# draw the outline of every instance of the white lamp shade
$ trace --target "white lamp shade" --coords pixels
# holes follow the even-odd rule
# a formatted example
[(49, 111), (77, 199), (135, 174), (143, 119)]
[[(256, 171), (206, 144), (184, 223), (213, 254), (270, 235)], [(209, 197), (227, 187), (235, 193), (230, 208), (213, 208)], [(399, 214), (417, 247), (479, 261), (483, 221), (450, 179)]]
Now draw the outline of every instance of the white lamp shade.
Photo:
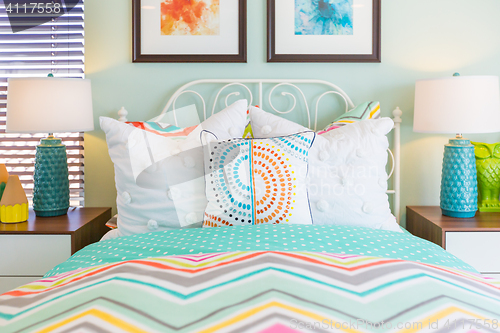
[(414, 124), (414, 132), (443, 133), (452, 133), (456, 134), (469, 133), (481, 133), (500, 132), (500, 97), (499, 78), (495, 76), (455, 76), (444, 78), (416, 81), (415, 97)]
[(48, 78), (12, 78), (8, 80), (7, 110), (6, 131), (17, 133), (44, 133), (89, 131), (94, 129), (91, 87), (90, 79), (75, 79), (46, 77)]

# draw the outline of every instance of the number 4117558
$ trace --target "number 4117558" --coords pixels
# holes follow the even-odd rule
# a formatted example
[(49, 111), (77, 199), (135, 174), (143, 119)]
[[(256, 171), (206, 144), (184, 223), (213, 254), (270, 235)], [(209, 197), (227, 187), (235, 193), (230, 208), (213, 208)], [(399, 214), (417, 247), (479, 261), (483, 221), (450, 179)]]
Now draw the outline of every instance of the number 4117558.
[(6, 12), (9, 14), (17, 14), (21, 13), (28, 14), (60, 14), (62, 9), (60, 3), (56, 3), (52, 2), (53, 3), (28, 3), (30, 4), (25, 3), (21, 5), (17, 4), (19, 3), (14, 4), (10, 3), (6, 8)]

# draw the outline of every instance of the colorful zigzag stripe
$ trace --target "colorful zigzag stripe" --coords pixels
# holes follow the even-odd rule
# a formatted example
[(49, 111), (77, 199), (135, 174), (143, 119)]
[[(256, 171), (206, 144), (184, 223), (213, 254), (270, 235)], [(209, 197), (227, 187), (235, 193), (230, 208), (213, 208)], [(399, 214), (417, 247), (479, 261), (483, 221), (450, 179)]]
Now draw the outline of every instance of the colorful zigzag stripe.
[[(0, 296), (0, 332), (65, 332), (79, 330), (97, 332), (272, 332), (340, 332), (403, 331), (408, 332), (427, 331), (429, 323), (439, 322), (443, 324), (462, 319), (475, 320), (473, 328), (463, 330), (464, 326), (448, 327), (448, 332), (490, 332), (500, 330), (500, 281), (449, 268), (394, 259), (351, 255), (297, 252), (230, 252), (224, 253), (162, 257), (114, 263), (78, 270), (37, 281)], [(398, 323), (413, 324), (411, 328), (397, 328)]]

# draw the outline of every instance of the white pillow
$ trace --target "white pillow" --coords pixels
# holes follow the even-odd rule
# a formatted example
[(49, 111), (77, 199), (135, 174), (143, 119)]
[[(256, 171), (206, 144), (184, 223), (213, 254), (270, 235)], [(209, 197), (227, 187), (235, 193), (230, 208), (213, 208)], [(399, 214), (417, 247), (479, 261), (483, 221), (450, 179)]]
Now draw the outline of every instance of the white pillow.
[[(387, 177), (386, 167), (388, 155), (387, 150), (389, 144), (386, 135), (390, 132), (394, 124), (391, 118), (383, 118), (360, 121), (328, 132), (317, 136), (311, 148), (309, 155), (309, 179), (308, 186), (309, 198), (313, 219), (313, 224), (326, 225), (349, 225), (396, 231), (401, 232), (395, 218), (391, 213), (387, 193)], [(287, 135), (304, 131), (308, 129), (300, 125), (266, 112), (256, 107), (250, 107), (251, 128), (255, 137), (270, 137)]]
[(153, 128), (143, 128), (149, 124), (138, 123), (143, 129), (105, 117), (100, 118), (101, 129), (105, 132), (110, 156), (114, 164), (117, 194), (118, 228), (106, 235), (105, 239), (159, 230), (167, 230), (188, 227), (201, 227), (207, 202), (205, 194), (203, 155), (200, 138), (201, 130), (208, 130), (224, 140), (242, 137), (247, 121), (247, 100), (239, 100), (222, 111), (215, 114), (198, 126), (182, 129), (165, 124), (153, 123)]
[(205, 176), (207, 197), (209, 202), (205, 214), (203, 227), (236, 226), (266, 224), (312, 224), (311, 214), (306, 187), (306, 183), (308, 168), (308, 154), (315, 137), (315, 132), (310, 131), (287, 136), (270, 138), (266, 139), (235, 139), (223, 141), (219, 141), (211, 133), (206, 135), (211, 143), (205, 145)]

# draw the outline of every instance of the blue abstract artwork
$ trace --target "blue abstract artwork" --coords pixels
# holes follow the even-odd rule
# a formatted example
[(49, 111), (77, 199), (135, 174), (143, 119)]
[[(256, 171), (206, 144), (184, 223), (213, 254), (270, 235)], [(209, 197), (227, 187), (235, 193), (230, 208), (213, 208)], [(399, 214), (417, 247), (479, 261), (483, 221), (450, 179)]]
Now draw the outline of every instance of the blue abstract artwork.
[(353, 0), (295, 0), (295, 35), (353, 35)]

